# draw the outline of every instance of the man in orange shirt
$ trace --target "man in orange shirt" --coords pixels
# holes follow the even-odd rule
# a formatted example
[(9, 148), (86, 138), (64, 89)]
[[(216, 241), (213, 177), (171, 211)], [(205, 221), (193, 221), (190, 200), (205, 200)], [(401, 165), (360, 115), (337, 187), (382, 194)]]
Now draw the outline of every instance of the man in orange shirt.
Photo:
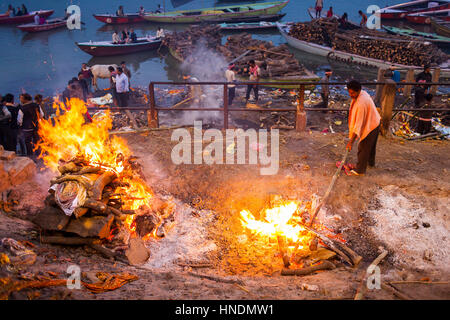
[(352, 80), (347, 85), (347, 89), (352, 100), (349, 112), (349, 118), (348, 122), (349, 128), (349, 136), (350, 140), (346, 147), (348, 151), (351, 151), (354, 141), (358, 138), (359, 140), (357, 158), (358, 156), (358, 161), (355, 170), (351, 170), (352, 175), (361, 175), (366, 172), (367, 164), (372, 167), (375, 166), (375, 162), (376, 146), (378, 137), (381, 118), (371, 97), (365, 90), (361, 90), (361, 85), (357, 80)]

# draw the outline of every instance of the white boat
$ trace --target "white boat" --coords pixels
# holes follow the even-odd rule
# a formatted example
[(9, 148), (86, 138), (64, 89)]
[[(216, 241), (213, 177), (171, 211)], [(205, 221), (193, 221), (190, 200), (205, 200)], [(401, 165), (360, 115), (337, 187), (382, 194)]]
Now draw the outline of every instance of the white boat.
[[(379, 68), (385, 68), (392, 66), (402, 69), (399, 71), (405, 71), (409, 69), (413, 69), (418, 72), (423, 70), (423, 67), (417, 66), (410, 66), (362, 56), (333, 49), (329, 47), (305, 41), (297, 39), (289, 35), (289, 31), (292, 23), (277, 23), (277, 27), (281, 34), (288, 44), (297, 49), (303, 51), (316, 55), (318, 55), (333, 59), (339, 58), (341, 61)], [(450, 58), (447, 62), (440, 65), (441, 71), (441, 77), (450, 77)]]

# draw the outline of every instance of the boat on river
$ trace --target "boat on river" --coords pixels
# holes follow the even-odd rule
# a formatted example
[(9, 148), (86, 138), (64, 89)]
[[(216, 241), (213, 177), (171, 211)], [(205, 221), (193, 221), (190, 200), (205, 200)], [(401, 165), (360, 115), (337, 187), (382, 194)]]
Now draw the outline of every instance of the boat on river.
[(277, 26), (275, 22), (262, 21), (258, 22), (248, 23), (224, 23), (220, 24), (220, 29), (223, 30), (230, 30), (234, 31), (245, 30), (261, 30), (268, 29), (277, 28)]
[[(403, 70), (413, 69), (416, 70), (423, 70), (423, 66), (410, 66), (362, 56), (342, 51), (335, 50), (330, 47), (309, 42), (298, 39), (289, 35), (290, 28), (292, 24), (288, 23), (283, 24), (277, 22), (277, 26), (281, 34), (288, 44), (297, 49), (306, 52), (316, 55), (323, 56), (332, 59), (337, 59), (349, 63), (354, 63), (371, 67), (382, 68), (388, 68), (389, 66), (393, 66)], [(441, 71), (441, 77), (450, 77), (450, 69), (449, 62), (440, 65)]]
[(450, 9), (443, 9), (445, 10), (440, 10), (436, 11), (421, 13), (416, 13), (407, 15), (406, 18), (409, 22), (417, 24), (431, 24), (431, 19), (434, 18), (440, 19), (446, 21), (450, 21)]
[(424, 41), (432, 42), (439, 46), (446, 47), (450, 46), (450, 38), (448, 37), (442, 36), (435, 33), (431, 33), (421, 32), (410, 28), (406, 29), (399, 28), (390, 26), (382, 26), (388, 33), (411, 37), (412, 38)]
[(41, 24), (37, 24), (33, 23), (25, 24), (17, 26), (20, 30), (27, 32), (37, 32), (46, 31), (66, 26), (67, 25), (67, 21), (62, 18), (56, 18), (54, 19), (50, 19), (45, 22), (47, 23)]
[(122, 16), (118, 16), (114, 14), (93, 14), (94, 18), (101, 22), (108, 24), (129, 24), (134, 23), (145, 22), (145, 20), (142, 15), (141, 15), (137, 13), (126, 13)]
[[(233, 5), (199, 9), (174, 11), (158, 13), (148, 13), (143, 16), (146, 20), (157, 23), (184, 23), (188, 24), (206, 22), (213, 22), (217, 23), (224, 22), (237, 22), (236, 19), (240, 19), (251, 18), (256, 19), (261, 16), (268, 15), (272, 15), (276, 14), (284, 8), (289, 2), (289, 0), (285, 1), (245, 4), (239, 4)], [(267, 21), (267, 19), (259, 19), (263, 20)]]
[(41, 17), (42, 17), (46, 18), (50, 16), (54, 13), (54, 10), (41, 10), (37, 11), (33, 11), (28, 13), (30, 14), (19, 16), (15, 16), (11, 17), (5, 14), (4, 15), (0, 15), (0, 24), (19, 24), (30, 23), (34, 22), (34, 17), (37, 12)]
[(380, 10), (380, 15), (382, 19), (401, 20), (406, 18), (410, 14), (430, 12), (439, 10), (450, 9), (450, 1), (446, 0), (439, 1), (433, 0), (417, 0), (415, 1), (410, 1), (403, 3), (386, 7)]
[(112, 41), (85, 42), (77, 43), (76, 44), (81, 50), (93, 56), (106, 56), (121, 55), (133, 53), (143, 51), (158, 49), (161, 43), (161, 38), (149, 37), (143, 37), (141, 38), (137, 38), (137, 41), (133, 43), (113, 44)]
[(450, 37), (450, 22), (448, 22), (441, 20), (433, 18), (431, 21), (431, 25), (434, 31), (441, 36)]

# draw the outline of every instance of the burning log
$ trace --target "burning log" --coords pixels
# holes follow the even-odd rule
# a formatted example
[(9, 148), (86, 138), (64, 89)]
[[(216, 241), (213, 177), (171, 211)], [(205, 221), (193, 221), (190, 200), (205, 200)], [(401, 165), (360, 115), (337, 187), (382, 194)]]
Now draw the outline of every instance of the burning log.
[(286, 276), (301, 276), (308, 275), (317, 271), (324, 270), (332, 270), (336, 268), (336, 266), (331, 262), (327, 260), (326, 260), (321, 263), (320, 264), (300, 269), (284, 269), (281, 271), (281, 275)]
[(109, 171), (105, 171), (98, 179), (97, 178), (92, 188), (92, 197), (93, 199), (98, 201), (102, 200), (102, 196), (103, 190), (105, 186), (113, 181), (117, 176), (114, 172)]

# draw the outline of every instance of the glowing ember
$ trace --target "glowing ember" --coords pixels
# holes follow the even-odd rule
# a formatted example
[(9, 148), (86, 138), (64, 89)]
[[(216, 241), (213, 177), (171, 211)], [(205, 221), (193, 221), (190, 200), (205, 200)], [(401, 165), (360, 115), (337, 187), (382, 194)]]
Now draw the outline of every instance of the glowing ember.
[(242, 210), (240, 213), (241, 217), (241, 224), (255, 234), (264, 237), (266, 237), (268, 242), (275, 241), (279, 235), (285, 237), (289, 244), (293, 244), (298, 245), (298, 249), (302, 249), (307, 247), (311, 238), (310, 234), (298, 223), (301, 218), (299, 214), (299, 204), (295, 201), (289, 201), (271, 208), (265, 209), (260, 219), (258, 221), (252, 213), (246, 210)]
[[(117, 136), (110, 136), (108, 130), (112, 128), (112, 120), (108, 111), (102, 116), (97, 117), (92, 123), (86, 123), (85, 116), (87, 109), (85, 103), (81, 100), (74, 98), (67, 102), (67, 107), (62, 103), (55, 101), (56, 117), (47, 120), (43, 119), (39, 121), (39, 135), (41, 139), (38, 144), (41, 151), (40, 157), (48, 168), (56, 172), (61, 161), (67, 162), (75, 158), (82, 159), (88, 166), (99, 167), (104, 170), (114, 172), (122, 183), (114, 192), (119, 195), (123, 203), (122, 210), (135, 210), (142, 206), (149, 206), (153, 195), (149, 187), (136, 175), (128, 161), (131, 153), (125, 141)], [(131, 226), (134, 215), (129, 215), (125, 223), (132, 232)]]

